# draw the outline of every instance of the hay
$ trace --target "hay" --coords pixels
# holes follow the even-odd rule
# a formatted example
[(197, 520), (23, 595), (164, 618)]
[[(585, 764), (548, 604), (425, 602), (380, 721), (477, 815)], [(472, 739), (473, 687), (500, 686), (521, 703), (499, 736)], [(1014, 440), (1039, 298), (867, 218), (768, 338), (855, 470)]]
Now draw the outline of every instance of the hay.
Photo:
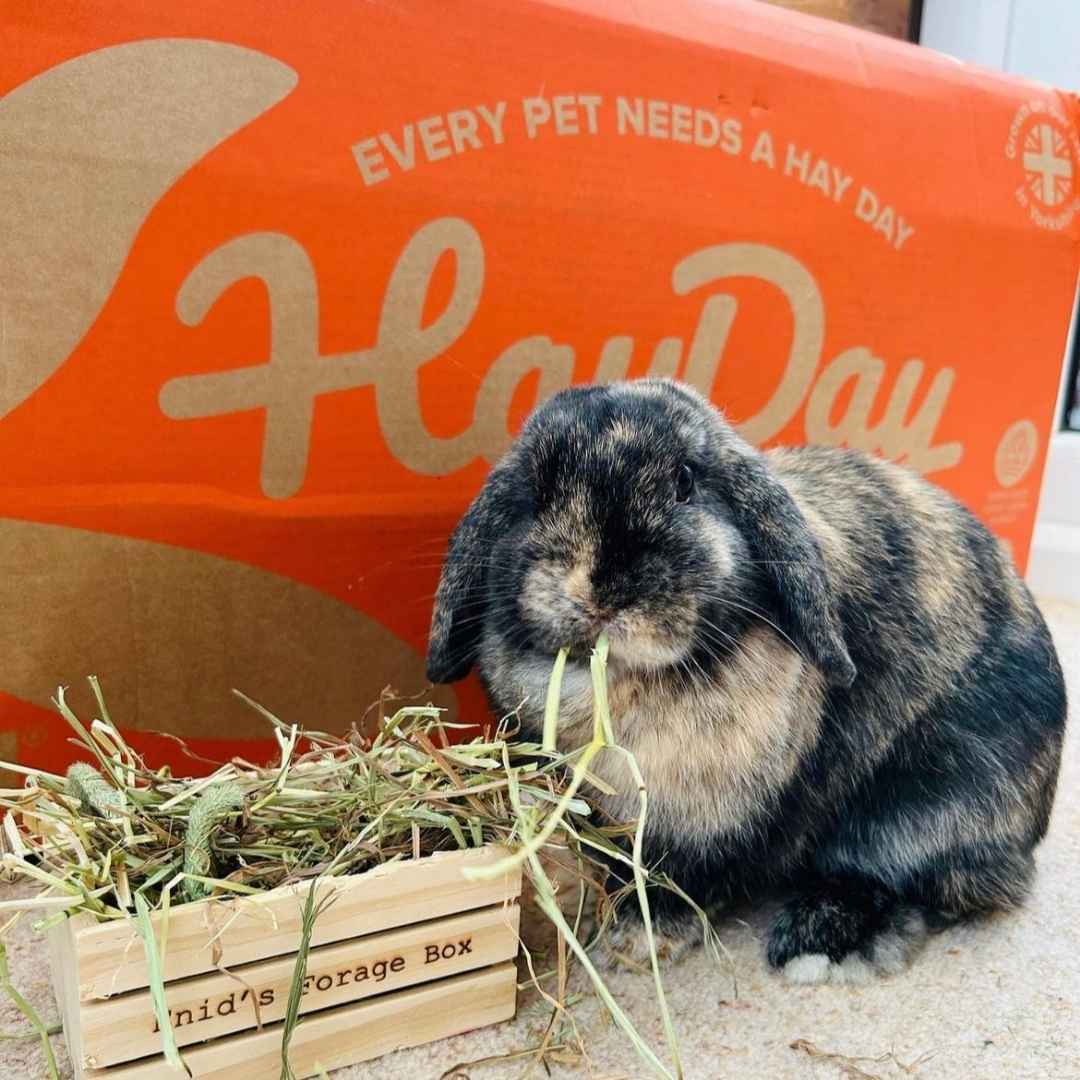
[[(90, 680), (101, 715), (87, 726), (73, 713), (61, 688), (53, 702), (72, 728), (74, 740), (95, 764), (77, 766), (68, 778), (15, 767), (28, 776), (25, 789), (0, 800), (19, 821), (36, 820), (36, 835), (22, 834), (0, 861), (5, 868), (41, 883), (42, 929), (74, 912), (88, 912), (100, 920), (132, 919), (148, 928), (150, 910), (167, 912), (183, 899), (263, 892), (290, 883), (360, 873), (376, 865), (446, 850), (500, 843), (511, 850), (508, 859), (487, 872), (500, 875), (510, 864), (521, 863), (540, 907), (560, 934), (554, 971), (538, 973), (525, 950), (534, 985), (554, 1010), (546, 1039), (534, 1052), (539, 1059), (563, 1048), (562, 1025), (571, 1022), (566, 986), (570, 957), (581, 964), (613, 1019), (654, 1072), (668, 1078), (683, 1076), (652, 939), (646, 885), (674, 886), (641, 864), (641, 837), (648, 798), (633, 756), (613, 743), (606, 691), (606, 643), (601, 639), (593, 655), (594, 729), (591, 743), (569, 754), (555, 749), (559, 692), (565, 654), (557, 659), (548, 696), (543, 743), (519, 741), (513, 714), (482, 736), (452, 744), (447, 723), (435, 707), (409, 705), (387, 714), (383, 699), (373, 737), (354, 727), (344, 736), (298, 729), (239, 693), (267, 722), (279, 746), (279, 761), (262, 768), (237, 758), (201, 779), (174, 778), (167, 768), (154, 769), (125, 742), (109, 716), (97, 679)], [(633, 893), (645, 918), (657, 996), (671, 1065), (665, 1064), (622, 1011), (588, 955), (612, 920), (614, 907)], [(623, 753), (639, 788), (641, 815), (636, 823), (601, 822), (587, 799), (591, 762), (601, 753)], [(554, 853), (573, 864), (578, 896), (572, 925), (542, 858)], [(633, 868), (634, 884), (609, 897), (599, 886), (606, 874), (605, 855)], [(159, 974), (151, 990), (161, 1000), (163, 1051), (175, 1058)], [(588, 900), (593, 900), (593, 939), (582, 934)], [(719, 960), (718, 943), (701, 911), (707, 943)], [(299, 952), (294, 983), (302, 984), (307, 950)], [(143, 935), (149, 961), (165, 948)], [(554, 996), (542, 986), (553, 975), (558, 977)], [(282, 1077), (290, 1075), (284, 1039)], [(632, 855), (618, 841), (633, 836)]]

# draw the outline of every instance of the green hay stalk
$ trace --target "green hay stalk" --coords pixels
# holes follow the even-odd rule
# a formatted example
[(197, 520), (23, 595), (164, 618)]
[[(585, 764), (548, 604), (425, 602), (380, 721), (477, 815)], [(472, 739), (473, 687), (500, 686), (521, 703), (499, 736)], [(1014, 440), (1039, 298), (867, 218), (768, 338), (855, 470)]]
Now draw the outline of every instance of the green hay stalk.
[(122, 812), (124, 804), (123, 796), (116, 788), (109, 784), (99, 772), (87, 763), (74, 763), (68, 768), (66, 776), (68, 792), (78, 799), (85, 811), (109, 818), (116, 817)]
[(565, 648), (560, 650), (556, 657), (546, 696), (543, 726), (542, 749), (547, 752), (554, 752), (557, 747), (557, 732), (561, 698), (561, 686), (569, 651)]
[(219, 782), (208, 787), (192, 806), (184, 846), (184, 872), (186, 876), (183, 887), (187, 900), (197, 900), (209, 895), (213, 888), (206, 879), (210, 878), (213, 870), (213, 857), (210, 842), (213, 831), (223, 818), (238, 811), (243, 806), (244, 798), (242, 790), (235, 783)]
[(182, 1059), (176, 1042), (165, 994), (162, 957), (157, 944), (147, 902), (141, 894), (136, 893), (134, 899), (136, 910), (135, 925), (142, 940), (147, 965), (149, 988), (154, 1013), (161, 1035), (163, 1056), (171, 1067), (187, 1075), (191, 1075)]
[[(45, 1057), (49, 1080), (59, 1080), (59, 1074), (49, 1038), (57, 1029), (47, 1027), (31, 1004), (17, 989), (11, 981), (8, 965), (6, 947), (0, 941), (0, 987), (5, 991), (12, 1002), (33, 1028), (33, 1035), (40, 1039)], [(5, 1038), (19, 1038), (31, 1036), (5, 1036)]]
[[(642, 846), (647, 803), (645, 784), (634, 756), (614, 742), (607, 691), (606, 667), (608, 651), (607, 634), (601, 634), (590, 661), (590, 669), (594, 696), (593, 737), (574, 765), (571, 781), (543, 829), (533, 837), (522, 836), (524, 841), (513, 854), (489, 867), (466, 869), (466, 875), (476, 879), (496, 877), (527, 861), (537, 893), (538, 904), (576, 955), (615, 1022), (631, 1042), (640, 1056), (662, 1076), (681, 1080), (683, 1073), (677, 1038), (663, 986), (646, 888), (648, 874), (642, 860)], [(573, 931), (566, 922), (555, 898), (554, 889), (537, 855), (563, 823), (567, 806), (587, 776), (589, 763), (604, 749), (616, 751), (625, 757), (639, 792), (641, 813), (635, 827), (632, 862), (637, 896), (646, 934), (652, 972), (667, 1042), (673, 1059), (674, 1073), (670, 1072), (657, 1057), (626, 1014), (617, 1004)], [(557, 713), (567, 652), (564, 648), (557, 657), (547, 692), (543, 740), (554, 744)], [(521, 823), (528, 820), (519, 803), (514, 802)], [(511, 801), (515, 799), (516, 787), (511, 783)], [(515, 776), (507, 760), (507, 775)]]
[(300, 943), (298, 948), (283, 1027), (281, 1051), (281, 1064), (280, 1080), (296, 1080), (289, 1058), (289, 1047), (299, 1019), (299, 1011), (311, 945), (311, 939), (317, 918), (333, 901), (332, 894), (323, 897), (322, 901), (316, 902), (315, 898), (320, 879), (316, 877), (309, 887), (302, 914)]

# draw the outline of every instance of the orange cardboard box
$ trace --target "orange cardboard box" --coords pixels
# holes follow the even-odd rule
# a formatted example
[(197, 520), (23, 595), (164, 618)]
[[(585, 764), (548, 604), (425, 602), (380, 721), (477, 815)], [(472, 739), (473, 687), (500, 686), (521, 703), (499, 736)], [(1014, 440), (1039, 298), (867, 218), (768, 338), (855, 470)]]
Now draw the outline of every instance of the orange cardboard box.
[[(1080, 256), (1080, 105), (1048, 88), (976, 71), (912, 46), (753, 2), (680, 0), (630, 6), (615, 0), (299, 5), (201, 0), (6, 0), (0, 73), (0, 460), (0, 756), (59, 769), (72, 752), (47, 700), (57, 684), (99, 674), (116, 720), (157, 756), (177, 760), (180, 751), (152, 731), (179, 733), (208, 758), (269, 754), (266, 726), (228, 693), (236, 685), (286, 719), (340, 731), (389, 683), (403, 693), (423, 691), (422, 656), (439, 562), (449, 530), (533, 403), (569, 383), (661, 372), (686, 378), (723, 406), (751, 441), (849, 443), (901, 460), (956, 493), (1026, 560)], [(476, 684), (434, 695), (470, 718), (484, 715)]]

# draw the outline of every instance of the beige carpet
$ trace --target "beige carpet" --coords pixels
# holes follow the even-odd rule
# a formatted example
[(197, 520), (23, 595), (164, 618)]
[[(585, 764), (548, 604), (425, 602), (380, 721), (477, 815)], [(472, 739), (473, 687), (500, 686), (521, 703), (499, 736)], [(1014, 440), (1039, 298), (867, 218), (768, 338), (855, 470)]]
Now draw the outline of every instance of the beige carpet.
[[(669, 972), (667, 983), (681, 1041), (685, 1076), (691, 1080), (746, 1078), (754, 1080), (837, 1080), (916, 1077), (922, 1080), (1069, 1080), (1080, 1075), (1080, 743), (1074, 714), (1053, 823), (1039, 858), (1040, 871), (1034, 895), (1024, 912), (937, 935), (909, 973), (865, 987), (789, 987), (765, 970), (761, 942), (767, 911), (721, 925), (722, 938), (734, 957), (740, 997), (733, 999), (731, 979), (697, 954)], [(472, 1033), (336, 1073), (335, 1080), (434, 1080), (453, 1065), (533, 1046), (547, 1013), (524, 999), (516, 1022)], [(573, 1010), (591, 1060), (552, 1068), (552, 1077), (588, 1076), (610, 1080), (648, 1075), (590, 1000)], [(33, 939), (27, 919), (9, 946), (13, 978), (44, 1015), (55, 1017), (41, 943)], [(1051, 602), (1044, 605), (1067, 673), (1071, 701), (1080, 701), (1080, 607)], [(649, 979), (629, 973), (613, 975), (611, 988), (656, 1046), (661, 1040)], [(40, 1046), (27, 1042), (0, 1042), (0, 1080), (46, 1076)], [(471, 1080), (499, 1080), (527, 1076), (529, 1065), (517, 1062), (467, 1068)], [(0, 1010), (0, 1031), (19, 1030), (22, 1018), (6, 1002)], [(71, 1076), (61, 1038), (54, 1041), (63, 1077)]]

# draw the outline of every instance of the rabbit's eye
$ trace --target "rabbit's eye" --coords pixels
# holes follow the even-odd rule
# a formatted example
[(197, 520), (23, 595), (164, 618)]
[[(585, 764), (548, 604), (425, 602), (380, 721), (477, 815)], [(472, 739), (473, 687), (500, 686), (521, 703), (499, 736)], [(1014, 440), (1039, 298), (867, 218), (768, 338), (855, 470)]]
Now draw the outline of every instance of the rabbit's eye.
[(683, 464), (679, 469), (676, 476), (675, 490), (676, 492), (676, 501), (682, 503), (688, 502), (693, 492), (695, 479), (693, 470), (689, 465)]

